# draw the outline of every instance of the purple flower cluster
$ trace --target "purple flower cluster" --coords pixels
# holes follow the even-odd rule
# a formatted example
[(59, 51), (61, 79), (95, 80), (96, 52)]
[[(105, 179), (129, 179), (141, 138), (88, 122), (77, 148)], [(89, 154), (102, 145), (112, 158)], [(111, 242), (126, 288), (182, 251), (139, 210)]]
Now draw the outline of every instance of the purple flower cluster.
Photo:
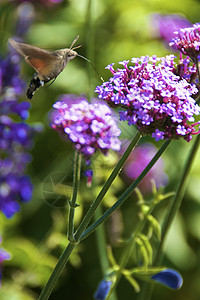
[(85, 97), (78, 97), (71, 95), (63, 95), (53, 106), (56, 110), (52, 115), (52, 127), (68, 137), (75, 145), (76, 149), (83, 153), (86, 158), (89, 158), (98, 148), (102, 153), (106, 154), (109, 149), (119, 151), (121, 143), (118, 137), (121, 132), (117, 126), (115, 121), (112, 115), (112, 111), (105, 103), (97, 102), (88, 103)]
[(96, 92), (99, 98), (108, 102), (111, 106), (123, 108), (124, 110), (119, 112), (120, 120), (128, 121), (128, 125), (136, 125), (142, 135), (151, 134), (156, 141), (164, 139), (177, 139), (181, 137), (190, 142), (193, 134), (197, 133), (194, 127), (197, 123), (188, 124), (188, 122), (194, 122), (194, 115), (199, 115), (200, 109), (192, 97), (199, 91), (194, 83), (190, 83), (185, 79), (176, 74), (177, 73), (173, 55), (160, 58), (145, 56), (138, 58), (132, 58), (132, 65), (128, 66), (129, 61), (119, 62), (124, 68), (113, 69), (113, 63), (106, 67), (111, 71), (113, 76), (106, 82), (96, 88)]
[(191, 27), (181, 29), (174, 34), (178, 35), (174, 38), (172, 40), (169, 44), (169, 45), (178, 50), (185, 55), (189, 56), (195, 63), (199, 60), (200, 42), (200, 23), (196, 23), (198, 24), (193, 24), (193, 26)]
[[(135, 148), (128, 158), (124, 166), (123, 171), (123, 176), (125, 176), (126, 181), (131, 182), (137, 178), (142, 172), (151, 160), (156, 153), (156, 148), (153, 144), (147, 143), (140, 145)], [(151, 180), (154, 180), (156, 187), (158, 188), (161, 186), (166, 186), (168, 182), (168, 177), (166, 173), (164, 171), (164, 164), (162, 159), (159, 159), (157, 162), (141, 182), (138, 187), (139, 187), (143, 194), (148, 193), (152, 191), (152, 187)]]
[[(9, 260), (10, 258), (9, 252), (8, 254), (4, 249), (0, 248), (0, 288), (1, 286), (2, 271), (2, 265), (4, 260)], [(0, 238), (0, 244), (1, 242), (1, 236)]]
[[(31, 146), (32, 129), (27, 124), (23, 122), (29, 115), (30, 104), (27, 102), (18, 102), (18, 96), (22, 93), (24, 86), (24, 82), (19, 77), (19, 72), (20, 70), (16, 56), (8, 55), (4, 60), (0, 58), (0, 171), (0, 210), (4, 213), (7, 218), (12, 217), (15, 212), (19, 211), (20, 207), (18, 201), (26, 202), (32, 198), (32, 185), (28, 176), (24, 175), (24, 172), (27, 164), (31, 159), (30, 155), (26, 152)], [(14, 116), (15, 120), (18, 115), (19, 122), (14, 121), (13, 117)]]

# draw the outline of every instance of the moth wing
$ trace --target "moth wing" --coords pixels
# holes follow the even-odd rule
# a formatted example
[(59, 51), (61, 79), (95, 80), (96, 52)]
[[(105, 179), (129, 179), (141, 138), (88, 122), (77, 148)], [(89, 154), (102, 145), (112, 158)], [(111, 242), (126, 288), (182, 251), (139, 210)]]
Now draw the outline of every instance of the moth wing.
[(43, 58), (28, 56), (30, 57), (25, 57), (25, 61), (32, 67), (40, 74), (44, 76), (48, 77), (48, 75), (54, 67), (57, 61), (57, 58), (55, 57), (51, 58)]
[(47, 75), (52, 68), (54, 64), (58, 62), (59, 58), (55, 55), (57, 54), (52, 54), (52, 52), (42, 49), (38, 47), (22, 43), (19, 43), (13, 40), (14, 39), (9, 39), (9, 42), (16, 51), (25, 58), (25, 61), (39, 73), (45, 76)]

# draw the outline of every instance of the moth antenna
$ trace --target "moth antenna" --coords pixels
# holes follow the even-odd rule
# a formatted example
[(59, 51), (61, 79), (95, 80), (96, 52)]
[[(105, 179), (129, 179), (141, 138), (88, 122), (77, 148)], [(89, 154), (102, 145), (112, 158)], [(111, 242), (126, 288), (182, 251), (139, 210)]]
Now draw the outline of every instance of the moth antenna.
[(72, 50), (72, 48), (76, 42), (79, 38), (79, 34), (73, 41), (70, 47), (70, 50)]
[(83, 46), (81, 44), (77, 46), (72, 48), (70, 47), (71, 50), (74, 50), (79, 48)]
[(78, 56), (85, 60), (89, 62), (98, 76), (103, 83), (104, 81), (103, 77), (99, 74), (96, 68), (92, 62), (93, 61), (91, 61), (85, 57), (79, 54), (76, 55)]

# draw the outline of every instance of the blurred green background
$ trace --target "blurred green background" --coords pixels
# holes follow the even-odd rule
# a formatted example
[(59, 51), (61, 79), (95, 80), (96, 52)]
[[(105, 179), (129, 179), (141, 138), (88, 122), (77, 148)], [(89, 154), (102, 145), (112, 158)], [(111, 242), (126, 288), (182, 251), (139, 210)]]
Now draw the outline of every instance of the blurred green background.
[[(34, 186), (33, 200), (21, 206), (21, 211), (9, 220), (0, 214), (0, 233), (3, 237), (3, 247), (13, 255), (12, 260), (5, 262), (2, 286), (0, 290), (0, 299), (5, 300), (27, 300), (37, 299), (41, 289), (46, 281), (60, 254), (67, 244), (66, 231), (68, 209), (63, 207), (62, 184), (59, 188), (56, 197), (61, 196), (59, 207), (51, 204), (56, 195), (51, 189), (50, 176), (57, 183), (67, 184), (69, 195), (72, 181), (72, 167), (73, 151), (71, 144), (64, 142), (54, 130), (50, 128), (49, 113), (58, 96), (64, 93), (78, 94), (84, 94), (89, 97), (94, 96), (94, 88), (101, 83), (97, 75), (87, 62), (78, 57), (71, 62), (50, 87), (38, 89), (33, 99), (28, 121), (29, 125), (38, 124), (43, 125), (43, 131), (35, 135), (33, 147), (31, 151), (33, 159), (27, 170), (32, 179)], [(199, 22), (200, 0), (178, 0), (174, 1), (144, 0), (137, 1), (131, 0), (68, 0), (50, 8), (40, 5), (33, 1), (35, 20), (26, 34), (23, 41), (43, 48), (53, 50), (68, 47), (79, 33), (80, 37), (77, 43), (82, 45), (78, 53), (92, 60), (97, 70), (105, 80), (109, 78), (109, 71), (104, 69), (107, 64), (137, 57), (144, 55), (152, 55), (163, 56), (171, 52), (155, 34), (153, 27), (153, 17), (154, 13), (165, 14), (177, 13), (184, 16), (192, 23)], [(180, 211), (171, 229), (166, 248), (166, 254), (163, 264), (179, 270), (184, 277), (184, 285), (180, 290), (175, 292), (161, 286), (156, 286), (152, 299), (175, 300), (200, 300), (200, 161), (198, 153)], [(99, 255), (97, 249), (97, 239), (95, 233), (78, 246), (71, 257), (50, 299), (91, 299), (98, 282), (102, 277)], [(116, 154), (111, 154), (107, 159), (98, 154), (93, 163), (95, 183), (91, 189), (86, 186), (86, 179), (82, 172), (80, 193), (78, 201), (81, 205), (76, 211), (76, 220), (77, 224), (107, 177), (118, 159)], [(174, 141), (164, 155), (165, 169), (169, 177), (169, 183), (165, 191), (173, 191), (176, 185), (177, 180), (193, 142)], [(18, 4), (0, 0), (0, 56), (6, 55), (7, 49), (7, 40), (14, 35), (18, 9)], [(137, 213), (137, 200), (134, 195), (122, 207), (117, 218), (119, 230), (122, 237), (128, 237), (138, 220)], [(126, 187), (122, 179), (118, 178), (105, 200), (103, 208), (111, 205)], [(136, 299), (137, 295), (126, 281), (122, 279), (117, 290), (119, 299)], [(22, 60), (21, 75), (28, 84), (33, 74), (33, 70)], [(106, 234), (108, 243), (112, 243), (113, 220), (108, 220), (105, 225)], [(131, 139), (135, 132), (135, 128), (129, 128), (121, 123), (122, 137)], [(165, 202), (156, 209), (156, 218), (161, 219), (169, 204)], [(120, 249), (117, 245), (113, 245), (113, 251), (117, 259), (120, 253)], [(158, 147), (161, 143), (155, 143), (151, 138), (145, 137), (141, 142), (152, 142)]]

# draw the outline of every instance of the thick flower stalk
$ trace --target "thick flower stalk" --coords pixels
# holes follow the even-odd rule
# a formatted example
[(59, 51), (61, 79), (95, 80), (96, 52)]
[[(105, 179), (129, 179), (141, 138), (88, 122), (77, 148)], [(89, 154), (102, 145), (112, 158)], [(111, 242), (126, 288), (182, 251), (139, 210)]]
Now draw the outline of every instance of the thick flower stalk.
[[(4, 213), (6, 217), (12, 217), (20, 208), (19, 202), (25, 202), (30, 200), (32, 196), (32, 185), (28, 176), (24, 174), (27, 163), (31, 160), (30, 154), (26, 152), (31, 146), (31, 138), (33, 130), (23, 121), (29, 116), (30, 103), (26, 102), (18, 102), (18, 96), (23, 92), (24, 86), (24, 82), (19, 77), (20, 68), (18, 64), (18, 56), (9, 55), (4, 59), (0, 59), (0, 137), (0, 210)], [(21, 120), (17, 122), (13, 120), (13, 116), (16, 120), (16, 116)]]
[(145, 56), (138, 58), (132, 58), (132, 65), (128, 66), (129, 61), (120, 62), (124, 68), (115, 70), (112, 63), (107, 67), (111, 72), (113, 76), (106, 82), (96, 88), (96, 92), (99, 98), (105, 100), (112, 106), (125, 109), (119, 111), (120, 119), (124, 121), (128, 121), (128, 125), (136, 125), (142, 135), (151, 134), (156, 141), (164, 139), (178, 139), (182, 137), (189, 142), (192, 138), (192, 135), (197, 134), (195, 127), (196, 123), (190, 123), (194, 121), (194, 115), (199, 115), (200, 109), (193, 97), (198, 93), (198, 89), (194, 83), (190, 83), (185, 79), (177, 74), (176, 66), (173, 55), (160, 58)]
[(52, 106), (56, 109), (52, 115), (52, 122), (51, 126), (62, 134), (63, 137), (66, 137), (75, 144), (75, 148), (81, 152), (87, 160), (99, 149), (103, 154), (107, 154), (109, 149), (116, 151), (120, 150), (121, 143), (118, 138), (121, 132), (117, 126), (111, 110), (105, 103), (97, 102), (88, 103), (85, 97), (78, 97), (71, 95), (64, 95)]

